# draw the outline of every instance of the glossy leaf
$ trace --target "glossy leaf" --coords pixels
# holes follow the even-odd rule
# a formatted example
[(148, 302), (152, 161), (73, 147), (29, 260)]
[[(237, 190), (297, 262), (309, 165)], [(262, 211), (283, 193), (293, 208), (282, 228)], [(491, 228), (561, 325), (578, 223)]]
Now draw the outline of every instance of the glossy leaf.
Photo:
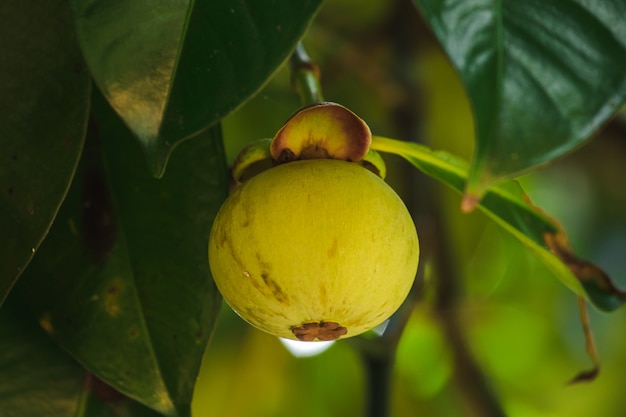
[(0, 3), (0, 79), (0, 165), (0, 240), (2, 247), (0, 254), (0, 306), (46, 235), (70, 184), (83, 145), (89, 99), (90, 81), (71, 28), (71, 15), (64, 1), (35, 0), (31, 2), (8, 0)]
[(31, 417), (39, 416), (62, 417), (71, 416), (78, 404), (84, 372), (66, 353), (59, 349), (37, 324), (37, 323), (22, 316), (8, 302), (0, 311), (0, 400), (1, 414), (10, 416)]
[(172, 160), (167, 174), (160, 181), (151, 177), (142, 163), (141, 151), (129, 132), (109, 108), (97, 100), (97, 116), (89, 131), (83, 159), (73, 186), (50, 234), (24, 278), (24, 296), (55, 338), (91, 372), (126, 395), (164, 414), (171, 416), (189, 416), (190, 403), (198, 370), (217, 317), (221, 298), (211, 278), (207, 258), (208, 237), (212, 220), (227, 193), (228, 177), (218, 128), (214, 128), (186, 142)]
[(626, 96), (626, 27), (623, 23), (626, 15), (626, 2), (619, 0), (592, 1), (584, 0), (455, 0), (443, 2), (436, 0), (415, 0), (461, 77), (472, 106), (476, 129), (476, 146), (464, 203), (469, 208), (478, 200), (489, 185), (506, 177), (513, 177), (556, 158), (580, 145), (617, 111)]
[(35, 417), (44, 416), (49, 417), (157, 417), (156, 413), (123, 396), (85, 372), (83, 368), (53, 342), (39, 325), (18, 308), (17, 300), (8, 303), (0, 312), (0, 414), (4, 416)]
[(181, 141), (216, 123), (246, 100), (262, 86), (288, 56), (319, 7), (321, 0), (307, 0), (295, 2), (288, 0), (271, 1), (231, 0), (163, 1), (156, 7), (153, 1), (97, 0), (71, 0), (75, 16), (77, 30), (83, 51), (98, 85), (111, 104), (139, 139), (144, 149), (151, 170), (155, 176), (162, 176), (171, 151)]
[[(626, 301), (626, 294), (615, 287), (606, 273), (596, 266), (575, 256), (568, 244), (565, 232), (560, 224), (533, 205), (517, 182), (510, 180), (488, 189), (478, 207), (493, 220), (518, 239), (545, 263), (570, 289), (589, 298), (591, 302), (599, 308), (608, 311), (616, 309)], [(462, 194), (469, 170), (468, 163), (445, 152), (431, 150), (423, 145), (375, 136), (373, 136), (372, 148), (379, 151), (396, 154), (404, 158), (424, 173), (457, 191)]]

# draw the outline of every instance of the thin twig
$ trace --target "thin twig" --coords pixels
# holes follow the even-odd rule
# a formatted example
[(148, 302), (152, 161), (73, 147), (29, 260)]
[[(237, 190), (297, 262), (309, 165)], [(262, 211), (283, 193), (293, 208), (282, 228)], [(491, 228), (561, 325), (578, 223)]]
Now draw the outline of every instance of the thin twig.
[(382, 334), (369, 338), (362, 336), (348, 340), (359, 352), (364, 364), (367, 379), (366, 412), (366, 417), (385, 417), (390, 415), (391, 407), (391, 396), (393, 385), (393, 368), (395, 363), (397, 347), (403, 332), (422, 293), (423, 281), (421, 272), (417, 278), (409, 295), (403, 304), (389, 320)]
[(311, 59), (307, 53), (302, 43), (298, 43), (289, 61), (291, 77), (293, 87), (300, 96), (303, 106), (309, 105), (323, 101), (323, 97), (320, 84), (320, 73), (319, 68)]
[(578, 305), (582, 327), (586, 344), (586, 350), (588, 355), (592, 361), (593, 366), (590, 370), (584, 371), (580, 373), (570, 381), (570, 384), (591, 381), (595, 379), (599, 373), (600, 369), (600, 363), (595, 344), (585, 300), (583, 296), (578, 296)]
[[(460, 283), (449, 241), (442, 209), (442, 200), (430, 179), (426, 179), (422, 176), (415, 176), (416, 189), (420, 193), (412, 200), (423, 250), (421, 257), (421, 264), (430, 263), (434, 266), (434, 281), (436, 296), (433, 308), (452, 353), (454, 364), (453, 382), (463, 403), (469, 408), (467, 415), (475, 415), (483, 417), (500, 417), (506, 415), (481, 370), (469, 350), (462, 326), (459, 321), (457, 307), (460, 296)], [(419, 18), (411, 1), (406, 0), (399, 3), (396, 15), (388, 29), (394, 49), (394, 79), (401, 84), (400, 90), (408, 92), (404, 100), (399, 102), (395, 112), (396, 125), (402, 137), (417, 142), (422, 142), (420, 112), (416, 111), (423, 105), (419, 95), (420, 88), (416, 83), (414, 75), (415, 64), (410, 58), (415, 56), (415, 44), (406, 40), (422, 38), (428, 35), (423, 32), (416, 32), (415, 18)]]

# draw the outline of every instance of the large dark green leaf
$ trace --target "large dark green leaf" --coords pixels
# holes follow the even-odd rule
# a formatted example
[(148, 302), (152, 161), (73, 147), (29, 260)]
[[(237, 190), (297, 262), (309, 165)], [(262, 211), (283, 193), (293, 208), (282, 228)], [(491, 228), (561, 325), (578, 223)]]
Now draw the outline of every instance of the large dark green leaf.
[[(554, 219), (548, 216), (531, 202), (517, 182), (510, 180), (489, 188), (478, 207), (497, 223), (514, 236), (527, 247), (570, 288), (578, 294), (584, 295), (600, 309), (608, 311), (618, 308), (626, 301), (626, 293), (616, 288), (606, 274), (600, 268), (575, 256), (568, 245), (566, 234), (561, 225)], [(372, 148), (384, 152), (396, 154), (402, 157), (426, 174), (463, 194), (465, 183), (468, 177), (469, 167), (466, 162), (447, 153), (439, 151), (434, 151), (422, 145), (375, 136), (372, 143)]]
[(172, 416), (188, 416), (193, 389), (202, 357), (216, 321), (221, 299), (211, 278), (207, 258), (207, 243), (212, 220), (227, 193), (228, 177), (218, 128), (213, 128), (181, 145), (162, 180), (151, 178), (143, 163), (140, 147), (114, 113), (100, 101), (95, 101), (98, 117), (90, 127), (83, 158), (71, 190), (50, 234), (23, 279), (23, 294), (38, 315), (49, 323), (53, 336), (91, 372), (123, 393), (162, 413)]
[(9, 302), (0, 312), (0, 416), (9, 417), (157, 417), (156, 413), (123, 396), (84, 371), (84, 369), (54, 343), (39, 325), (20, 311), (16, 302)]
[(622, 0), (452, 0), (443, 2), (439, 0), (414, 0), (429, 23), (462, 79), (472, 106), (476, 128), (476, 149), (466, 191), (465, 205), (469, 208), (479, 199), (489, 185), (505, 177), (515, 176), (566, 153), (590, 137), (619, 107), (626, 95), (626, 2)]
[(239, 106), (262, 86), (286, 58), (304, 32), (322, 0), (232, 0), (160, 1), (157, 6), (151, 0), (71, 0), (80, 42), (94, 77), (105, 96), (142, 143), (150, 168), (155, 176), (163, 174), (171, 150), (181, 141), (215, 123)]
[(66, 353), (59, 349), (37, 324), (23, 317), (8, 303), (0, 311), (0, 415), (11, 417), (31, 417), (39, 416), (62, 417), (71, 416), (76, 408), (79, 400), (84, 372)]
[(0, 254), (0, 306), (18, 277), (31, 259), (47, 232), (67, 191), (83, 145), (89, 99), (90, 81), (71, 28), (71, 16), (64, 0), (35, 0), (27, 2), (19, 0), (7, 0), (0, 3), (0, 149), (0, 240), (2, 247)]

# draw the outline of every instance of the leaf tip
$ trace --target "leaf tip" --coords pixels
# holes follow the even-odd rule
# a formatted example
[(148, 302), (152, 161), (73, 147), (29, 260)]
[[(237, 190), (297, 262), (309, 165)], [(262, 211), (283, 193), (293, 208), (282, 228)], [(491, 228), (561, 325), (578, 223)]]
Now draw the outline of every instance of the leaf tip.
[(585, 382), (592, 382), (598, 377), (600, 369), (599, 366), (594, 366), (592, 369), (585, 371), (579, 373), (566, 384), (568, 385), (572, 385)]
[(613, 282), (607, 273), (599, 267), (583, 259), (577, 257), (573, 252), (570, 246), (564, 231), (562, 229), (556, 233), (546, 233), (543, 235), (544, 243), (551, 253), (559, 259), (571, 272), (580, 283), (591, 302), (597, 307), (604, 311), (612, 311), (623, 305), (626, 301), (626, 291), (618, 288)]
[(144, 149), (146, 160), (150, 173), (153, 177), (157, 179), (161, 179), (165, 172), (172, 148), (170, 147), (163, 146), (156, 148), (151, 148), (145, 147)]

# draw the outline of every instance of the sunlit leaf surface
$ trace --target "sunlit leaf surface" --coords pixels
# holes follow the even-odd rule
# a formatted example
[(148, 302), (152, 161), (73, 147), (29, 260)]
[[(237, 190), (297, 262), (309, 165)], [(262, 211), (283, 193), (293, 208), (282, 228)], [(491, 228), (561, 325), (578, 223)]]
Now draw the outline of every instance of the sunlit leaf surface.
[[(491, 188), (487, 191), (479, 206), (488, 216), (517, 238), (533, 252), (570, 288), (580, 294), (584, 294), (598, 307), (604, 310), (612, 310), (620, 306), (626, 298), (625, 293), (616, 288), (606, 274), (598, 267), (584, 260), (578, 258), (573, 254), (565, 236), (565, 232), (559, 223), (544, 213), (529, 200), (517, 182), (507, 181)], [(459, 192), (463, 192), (469, 169), (467, 163), (445, 152), (434, 151), (422, 145), (375, 136), (372, 143), (372, 148), (384, 152), (393, 153), (402, 157), (426, 174), (438, 180)]]
[(617, 111), (626, 96), (626, 27), (623, 23), (626, 12), (626, 3), (621, 0), (590, 1), (584, 0), (455, 0), (443, 2), (436, 0), (414, 0), (433, 30), (462, 79), (472, 107), (476, 128), (476, 149), (466, 189), (466, 206), (472, 207), (489, 185), (504, 178), (518, 175), (568, 152), (586, 140)]
[(139, 139), (143, 147), (151, 170), (155, 176), (162, 176), (171, 151), (178, 143), (215, 123), (239, 106), (261, 87), (287, 57), (317, 11), (322, 0), (291, 1), (287, 0), (268, 2), (245, 0), (160, 1), (157, 6), (150, 0), (129, 1), (121, 0), (71, 0), (78, 36), (86, 59), (97, 83), (109, 102)]

